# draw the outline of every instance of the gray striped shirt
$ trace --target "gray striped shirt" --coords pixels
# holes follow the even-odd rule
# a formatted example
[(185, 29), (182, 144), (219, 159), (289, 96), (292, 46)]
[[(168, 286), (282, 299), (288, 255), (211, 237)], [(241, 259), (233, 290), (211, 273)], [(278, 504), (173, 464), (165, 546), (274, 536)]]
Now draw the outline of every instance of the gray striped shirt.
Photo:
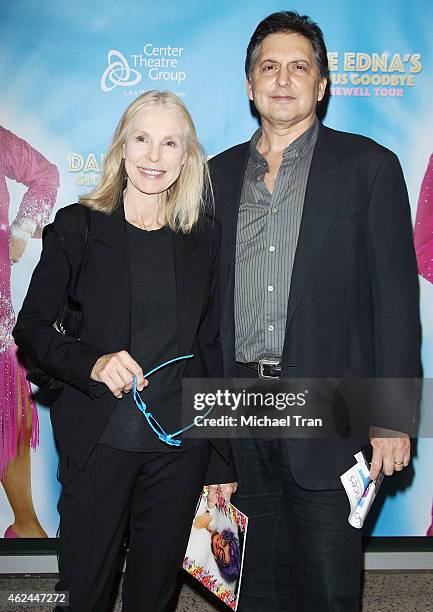
[(307, 181), (314, 149), (317, 139), (319, 126), (317, 118), (313, 125), (284, 150), (281, 164), (272, 194), (268, 190), (263, 179), (269, 168), (267, 161), (257, 150), (256, 146), (261, 136), (261, 128), (255, 132), (250, 143), (250, 155), (245, 175), (240, 202), (236, 243), (234, 308), (235, 312), (235, 348), (236, 360), (242, 362), (254, 362), (264, 357), (281, 357), (284, 342), (287, 308), (294, 259), (303, 209)]

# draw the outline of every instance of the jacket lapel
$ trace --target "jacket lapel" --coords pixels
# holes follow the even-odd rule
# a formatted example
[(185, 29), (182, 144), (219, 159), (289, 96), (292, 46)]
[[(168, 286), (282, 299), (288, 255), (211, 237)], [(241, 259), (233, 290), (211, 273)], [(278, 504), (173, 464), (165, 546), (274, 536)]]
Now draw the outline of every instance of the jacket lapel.
[(131, 297), (129, 255), (123, 206), (121, 204), (112, 214), (98, 214), (94, 240), (90, 243), (92, 248), (90, 252), (100, 280), (100, 287), (105, 296), (108, 310), (112, 317), (122, 348), (130, 350)]
[(294, 314), (299, 304), (308, 281), (325, 240), (332, 220), (333, 214), (339, 200), (341, 192), (341, 175), (338, 170), (339, 164), (338, 154), (333, 148), (329, 129), (320, 125), (318, 140), (313, 155), (308, 180), (300, 229), (294, 263), (288, 305), (286, 327), (286, 335)]
[(217, 200), (218, 204), (217, 215), (221, 221), (222, 232), (221, 236), (220, 277), (222, 301), (221, 305), (222, 323), (222, 328), (221, 332), (225, 337), (223, 344), (230, 347), (229, 352), (234, 355), (235, 346), (234, 341), (235, 336), (234, 321), (234, 294), (235, 272), (236, 236), (239, 209), (244, 177), (249, 157), (249, 141), (241, 147), (238, 156), (230, 167), (225, 168), (225, 177), (218, 177), (217, 189), (218, 187)]
[[(123, 206), (119, 206), (111, 215), (99, 215), (91, 251), (93, 262), (96, 266), (101, 288), (105, 296), (108, 309), (111, 315), (122, 346), (130, 350), (131, 304), (131, 296), (129, 255)], [(193, 233), (187, 235), (177, 231), (173, 236), (173, 243), (175, 267), (176, 301), (179, 352), (183, 354), (190, 351), (200, 319), (206, 283), (208, 264), (208, 256), (207, 243), (200, 243)]]
[(175, 265), (176, 303), (178, 338), (178, 348), (180, 355), (190, 352), (200, 320), (206, 286), (209, 257), (208, 243), (200, 243), (194, 233), (188, 234), (177, 232), (173, 234), (174, 259)]

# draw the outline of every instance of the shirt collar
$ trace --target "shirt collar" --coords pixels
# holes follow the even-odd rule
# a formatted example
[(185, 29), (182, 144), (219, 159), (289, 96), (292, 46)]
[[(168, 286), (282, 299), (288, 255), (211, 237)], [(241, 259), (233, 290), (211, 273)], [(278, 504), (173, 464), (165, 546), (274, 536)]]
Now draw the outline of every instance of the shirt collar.
[[(283, 152), (283, 160), (290, 158), (306, 155), (315, 145), (317, 140), (319, 129), (319, 122), (316, 116), (313, 124), (295, 140), (286, 147)], [(265, 158), (257, 149), (257, 145), (262, 133), (262, 129), (258, 128), (253, 135), (250, 141), (250, 158), (254, 166), (261, 166), (267, 168), (268, 164)]]

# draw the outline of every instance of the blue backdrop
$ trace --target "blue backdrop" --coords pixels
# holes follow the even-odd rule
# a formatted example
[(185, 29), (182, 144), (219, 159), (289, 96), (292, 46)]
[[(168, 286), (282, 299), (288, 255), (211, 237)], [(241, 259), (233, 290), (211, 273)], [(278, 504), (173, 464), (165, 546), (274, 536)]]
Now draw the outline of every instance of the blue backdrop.
[[(246, 45), (257, 23), (272, 11), (292, 9), (308, 14), (323, 27), (331, 65), (332, 95), (324, 122), (331, 127), (367, 135), (395, 151), (401, 160), (407, 181), (414, 218), (422, 179), (433, 147), (431, 113), (432, 88), (432, 42), (433, 4), (429, 1), (383, 0), (379, 3), (368, 0), (357, 3), (335, 0), (320, 3), (310, 0), (287, 3), (265, 0), (236, 3), (229, 0), (186, 0), (182, 3), (167, 0), (154, 3), (132, 0), (117, 3), (77, 0), (68, 3), (51, 0), (16, 0), (0, 6), (0, 64), (2, 99), (1, 124), (27, 141), (60, 169), (60, 182), (56, 208), (77, 200), (77, 196), (96, 184), (104, 155), (121, 113), (134, 97), (146, 89), (169, 89), (178, 94), (189, 107), (202, 142), (209, 156), (248, 138), (258, 125), (249, 110), (243, 68)], [(375, 535), (424, 535), (431, 519), (433, 443), (421, 438), (411, 470), (387, 483), (376, 513)], [(58, 523), (56, 470), (57, 460), (47, 409), (40, 406), (41, 444), (32, 457), (33, 496), (39, 519), (50, 535), (55, 535)], [(433, 285), (421, 278), (424, 370), (430, 377), (433, 367)], [(14, 306), (18, 310), (40, 251), (40, 241), (32, 240), (20, 262), (13, 269), (12, 283)], [(14, 217), (26, 187), (8, 181), (11, 202), (10, 219)], [(0, 529), (10, 524), (13, 515), (2, 489), (0, 493)]]

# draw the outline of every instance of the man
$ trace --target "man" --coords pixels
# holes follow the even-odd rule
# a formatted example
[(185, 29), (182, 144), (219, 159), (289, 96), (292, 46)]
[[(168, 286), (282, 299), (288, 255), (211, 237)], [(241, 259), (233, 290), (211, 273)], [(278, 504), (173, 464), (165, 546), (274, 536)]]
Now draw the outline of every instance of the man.
[[(222, 224), (221, 272), (222, 302), (221, 334), (226, 376), (290, 378), (355, 376), (385, 378), (419, 377), (420, 339), (417, 277), (407, 193), (399, 162), (393, 153), (369, 139), (351, 134), (338, 132), (318, 124), (316, 105), (323, 100), (328, 78), (327, 52), (320, 28), (308, 18), (289, 11), (272, 14), (259, 24), (249, 43), (246, 60), (247, 94), (260, 116), (261, 126), (247, 143), (234, 146), (211, 160), (217, 214)], [(354, 463), (353, 453), (361, 449), (355, 440), (238, 440), (234, 448), (241, 488), (234, 501), (250, 518), (239, 610), (358, 611), (361, 562), (361, 534), (348, 524), (349, 505), (338, 477)], [(382, 470), (387, 476), (409, 465), (410, 441), (404, 433), (376, 429), (370, 434), (373, 450), (372, 479)], [(395, 411), (370, 424), (402, 431), (406, 416)]]

